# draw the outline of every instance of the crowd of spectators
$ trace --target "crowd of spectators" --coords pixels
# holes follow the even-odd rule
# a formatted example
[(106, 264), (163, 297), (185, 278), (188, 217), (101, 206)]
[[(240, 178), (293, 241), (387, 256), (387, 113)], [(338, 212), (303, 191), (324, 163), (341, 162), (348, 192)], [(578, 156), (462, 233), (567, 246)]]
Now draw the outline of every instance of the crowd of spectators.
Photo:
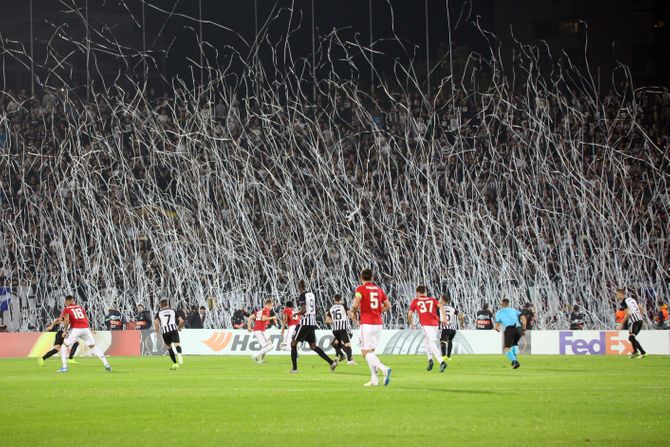
[(564, 84), (548, 89), (531, 78), (523, 91), (498, 83), (429, 97), (407, 91), (366, 93), (346, 83), (320, 90), (315, 101), (306, 100), (285, 87), (248, 95), (212, 86), (195, 100), (187, 90), (168, 93), (107, 92), (86, 103), (58, 90), (33, 99), (24, 92), (2, 91), (0, 98), (0, 286), (23, 288), (21, 328), (41, 328), (57, 310), (66, 291), (74, 291), (91, 310), (96, 324), (112, 329), (125, 327), (126, 317), (109, 303), (144, 305), (138, 324), (150, 324), (144, 309), (155, 310), (158, 297), (166, 297), (185, 314), (188, 327), (207, 327), (206, 305), (211, 326), (233, 326), (240, 320), (238, 309), (257, 306), (265, 296), (275, 297), (279, 303), (295, 296), (297, 280), (306, 277), (324, 305), (334, 293), (353, 291), (359, 269), (370, 265), (395, 301), (392, 324), (400, 327), (416, 282), (427, 282), (434, 294), (447, 293), (471, 318), (472, 327), (482, 301), (497, 303), (502, 295), (535, 307), (535, 325), (544, 328), (572, 325), (568, 305), (598, 328), (614, 325), (613, 287), (625, 284), (653, 316), (656, 302), (667, 297), (670, 266), (669, 193), (670, 95), (666, 92), (632, 91), (624, 86), (608, 92), (588, 92)]

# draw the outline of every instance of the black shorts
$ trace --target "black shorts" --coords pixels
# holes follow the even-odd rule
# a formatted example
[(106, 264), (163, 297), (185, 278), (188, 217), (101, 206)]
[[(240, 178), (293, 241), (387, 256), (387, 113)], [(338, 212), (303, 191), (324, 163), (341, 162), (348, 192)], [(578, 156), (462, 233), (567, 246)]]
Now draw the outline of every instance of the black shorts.
[(335, 340), (339, 341), (341, 344), (345, 344), (350, 343), (351, 337), (351, 335), (349, 331), (345, 329), (346, 330), (333, 330), (334, 341)]
[(629, 333), (633, 334), (634, 335), (638, 335), (641, 329), (642, 329), (643, 321), (640, 320), (640, 321), (633, 322), (630, 327), (630, 329)]
[(171, 331), (166, 333), (162, 334), (163, 340), (165, 344), (169, 346), (170, 344), (175, 343), (180, 343), (179, 331)]
[(514, 346), (517, 346), (519, 341), (521, 337), (521, 328), (513, 326), (507, 326), (504, 331), (504, 348), (510, 348)]
[(59, 346), (63, 344), (64, 342), (64, 334), (62, 330), (58, 330), (55, 335), (54, 346)]
[(453, 341), (454, 338), (456, 334), (456, 330), (454, 329), (442, 329), (441, 334), (440, 341), (443, 342), (447, 343)]
[(297, 342), (301, 342), (305, 341), (311, 344), (316, 344), (315, 326), (307, 326), (299, 325), (294, 334), (293, 340)]

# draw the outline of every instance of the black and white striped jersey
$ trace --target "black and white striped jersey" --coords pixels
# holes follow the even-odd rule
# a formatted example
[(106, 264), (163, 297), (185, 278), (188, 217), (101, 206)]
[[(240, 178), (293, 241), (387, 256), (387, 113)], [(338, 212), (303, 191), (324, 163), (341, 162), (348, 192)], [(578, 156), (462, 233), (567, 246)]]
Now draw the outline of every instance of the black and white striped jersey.
[(177, 319), (175, 311), (171, 309), (167, 308), (168, 309), (161, 309), (157, 314), (155, 318), (159, 320), (161, 331), (164, 335), (166, 333), (178, 330)]
[(341, 330), (350, 330), (349, 319), (347, 314), (347, 310), (345, 306), (341, 304), (335, 304), (327, 311), (332, 321), (331, 325), (332, 331)]
[(643, 320), (643, 316), (637, 302), (634, 298), (628, 297), (622, 301), (620, 309), (624, 310), (627, 309), (629, 316), (629, 322), (632, 323)]
[(303, 292), (299, 297), (297, 301), (298, 308), (301, 309), (304, 304), (305, 308), (305, 312), (302, 316), (300, 322), (300, 326), (317, 326), (316, 315), (316, 298), (313, 292)]
[(459, 311), (453, 307), (448, 305), (444, 305), (441, 310), (442, 312), (441, 318), (442, 317), (447, 321), (443, 322), (440, 318), (440, 329), (449, 329), (454, 330), (458, 329), (458, 323), (457, 316), (459, 313)]

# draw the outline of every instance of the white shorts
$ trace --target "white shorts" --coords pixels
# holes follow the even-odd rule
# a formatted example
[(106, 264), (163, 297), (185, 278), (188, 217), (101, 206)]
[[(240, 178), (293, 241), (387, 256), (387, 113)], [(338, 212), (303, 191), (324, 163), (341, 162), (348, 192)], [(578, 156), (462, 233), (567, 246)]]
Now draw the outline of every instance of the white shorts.
[(438, 326), (421, 326), (424, 336), (425, 340), (429, 342), (436, 342), (438, 338)]
[(259, 343), (261, 347), (266, 347), (269, 343), (264, 331), (254, 331), (254, 334)]
[(95, 345), (95, 341), (92, 333), (90, 328), (73, 328), (69, 331), (68, 335), (64, 341), (64, 344), (70, 348), (77, 340), (82, 340), (88, 346)]
[(297, 325), (292, 325), (287, 327), (284, 333), (283, 343), (286, 346), (290, 345), (291, 342), (296, 329)]
[(382, 325), (374, 325), (362, 324), (360, 327), (360, 348), (364, 350), (375, 350), (378, 344), (382, 328)]

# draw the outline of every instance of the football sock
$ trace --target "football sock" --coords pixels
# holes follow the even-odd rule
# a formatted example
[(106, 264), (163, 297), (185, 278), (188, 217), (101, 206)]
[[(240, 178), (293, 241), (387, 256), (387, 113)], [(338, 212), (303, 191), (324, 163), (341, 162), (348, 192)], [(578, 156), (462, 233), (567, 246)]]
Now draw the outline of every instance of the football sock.
[(178, 346), (176, 346), (176, 352), (180, 354), (182, 353), (182, 349), (180, 345)]
[(346, 346), (346, 345), (342, 348), (346, 354), (348, 362), (352, 360), (352, 350), (350, 346)]
[(70, 352), (69, 357), (71, 359), (73, 358), (76, 352), (79, 345), (79, 343), (77, 342), (75, 342), (72, 347)]
[(429, 361), (431, 358), (431, 353), (433, 357), (434, 356), (437, 363), (441, 363), (444, 361), (440, 351), (437, 347), (434, 342), (426, 342), (426, 349), (429, 354)]
[(333, 362), (333, 361), (320, 347), (316, 346), (312, 349), (312, 350), (317, 353), (320, 357), (330, 364), (334, 363)]
[(449, 341), (447, 347), (447, 357), (451, 357), (452, 350), (453, 346), (453, 342), (451, 341)]
[(271, 343), (269, 343), (263, 347), (260, 352), (260, 355), (263, 356), (269, 352), (273, 349), (273, 344)]
[(515, 357), (518, 356), (519, 350), (518, 346), (513, 346), (511, 349), (511, 350), (515, 356)]
[(446, 355), (447, 345), (447, 343), (443, 342), (441, 342), (441, 352), (442, 356)]
[(428, 361), (431, 361), (432, 359), (433, 353), (431, 349), (430, 348), (430, 344), (425, 338), (424, 341), (424, 347), (427, 357)]
[(370, 358), (369, 363), (372, 363), (373, 366), (378, 369), (385, 373), (387, 369), (387, 368), (380, 360), (376, 355), (374, 352), (370, 352), (366, 357), (366, 361), (369, 357)]
[(334, 344), (333, 346), (335, 350), (336, 355), (339, 357), (340, 357), (343, 355), (342, 348), (341, 349), (339, 342), (338, 344)]
[(373, 353), (368, 353), (365, 357), (365, 359), (368, 364), (369, 368), (371, 372), (371, 382), (374, 383), (378, 383), (378, 380), (376, 370), (376, 366), (374, 362), (373, 355)]
[(637, 353), (638, 351), (638, 344), (635, 336), (631, 334), (632, 335), (629, 335), (628, 339), (630, 342), (633, 348), (633, 354)]
[(52, 349), (43, 355), (42, 359), (45, 360), (54, 355), (59, 351), (55, 349)]
[(512, 351), (511, 350), (506, 353), (506, 357), (511, 361), (513, 362), (516, 361), (516, 357)]
[(169, 355), (171, 359), (173, 364), (176, 363), (177, 363), (175, 354), (173, 350), (171, 349), (169, 349)]
[(642, 347), (638, 340), (635, 337), (634, 342), (636, 346), (636, 348), (635, 349), (639, 351), (642, 354), (646, 354), (645, 350)]
[(69, 348), (67, 346), (63, 345), (62, 344), (60, 352), (62, 363), (63, 368), (67, 368), (67, 360), (69, 352)]
[(291, 352), (292, 368), (293, 370), (297, 370), (297, 359), (298, 357), (297, 346), (291, 346)]
[(109, 364), (104, 354), (97, 346), (93, 346), (91, 349), (91, 353), (92, 352), (102, 361), (105, 366), (108, 366)]
[(433, 352), (431, 348), (430, 350), (430, 343), (426, 340), (424, 338), (423, 343), (423, 348), (426, 352), (426, 357), (428, 357), (428, 358), (429, 363), (432, 359), (433, 361)]

